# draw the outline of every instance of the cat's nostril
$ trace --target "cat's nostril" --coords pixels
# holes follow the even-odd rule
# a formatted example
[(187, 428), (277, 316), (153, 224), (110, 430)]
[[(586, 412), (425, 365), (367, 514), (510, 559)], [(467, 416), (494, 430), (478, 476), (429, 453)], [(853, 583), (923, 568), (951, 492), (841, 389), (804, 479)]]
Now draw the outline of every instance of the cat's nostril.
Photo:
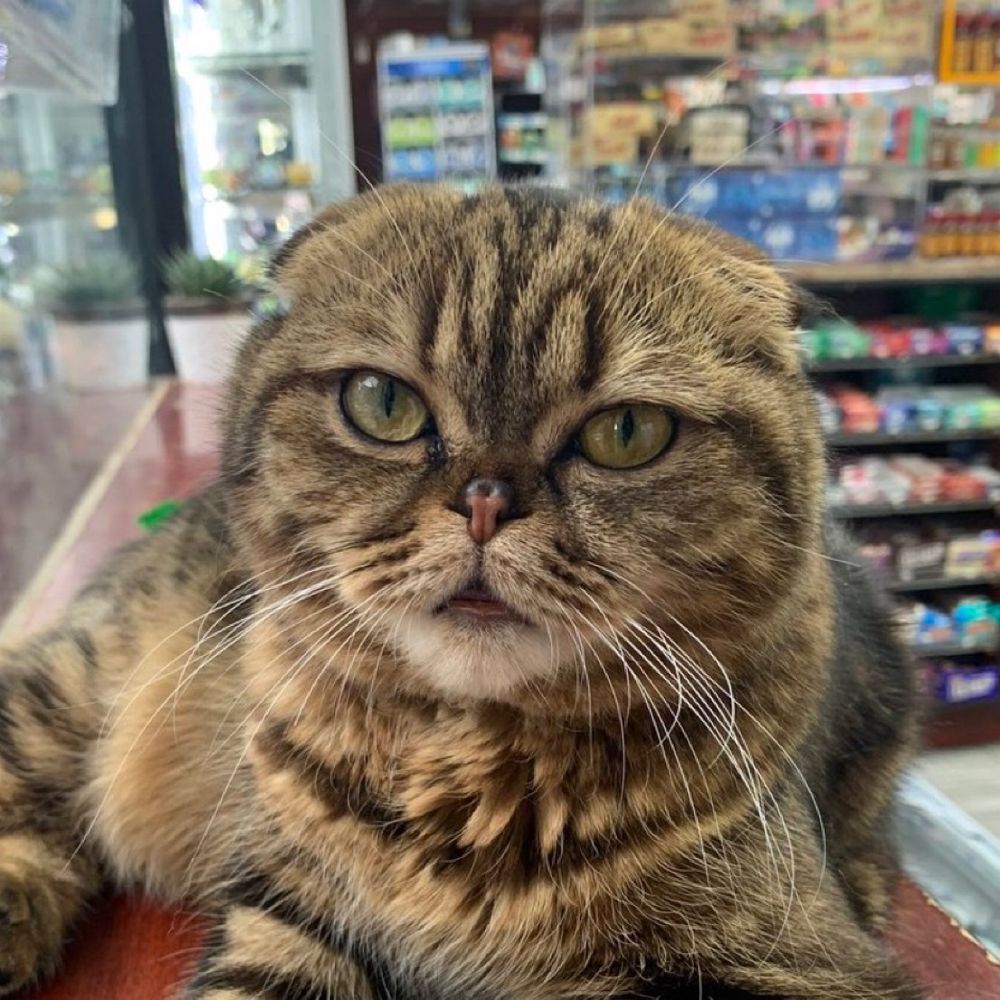
[(513, 488), (503, 480), (484, 478), (476, 478), (469, 482), (463, 490), (458, 509), (468, 518), (468, 529), (472, 538), (479, 544), (486, 544), (497, 532), (500, 523), (510, 517), (513, 505)]

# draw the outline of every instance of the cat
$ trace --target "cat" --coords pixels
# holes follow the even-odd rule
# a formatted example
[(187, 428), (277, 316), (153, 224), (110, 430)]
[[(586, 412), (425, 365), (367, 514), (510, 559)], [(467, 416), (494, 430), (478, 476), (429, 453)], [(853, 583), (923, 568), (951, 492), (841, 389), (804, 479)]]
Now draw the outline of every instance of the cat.
[(55, 971), (63, 943), (102, 884), (140, 884), (160, 899), (190, 901), (215, 914), (215, 928), (185, 997), (200, 1000), (333, 997), (337, 1000), (534, 1000), (661, 997), (919, 998), (881, 943), (895, 871), (886, 815), (915, 734), (913, 669), (849, 543), (825, 522), (822, 433), (796, 344), (798, 293), (752, 247), (637, 198), (619, 207), (539, 189), (491, 186), (469, 196), (445, 187), (389, 186), (330, 207), (287, 242), (272, 267), (286, 307), (250, 332), (228, 383), (221, 475), (165, 526), (119, 553), (54, 626), (3, 653), (0, 681), (0, 992), (10, 993)]

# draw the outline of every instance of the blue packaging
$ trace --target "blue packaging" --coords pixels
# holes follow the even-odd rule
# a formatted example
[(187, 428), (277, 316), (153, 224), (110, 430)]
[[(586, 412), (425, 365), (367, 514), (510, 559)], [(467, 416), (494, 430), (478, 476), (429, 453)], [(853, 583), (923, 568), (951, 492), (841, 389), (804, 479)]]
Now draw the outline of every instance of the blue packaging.
[(953, 664), (941, 664), (934, 672), (934, 691), (940, 701), (951, 704), (994, 699), (1000, 690), (1000, 668), (994, 665), (988, 665), (963, 668)]
[(947, 324), (942, 329), (948, 341), (949, 353), (965, 355), (979, 353), (984, 350), (984, 332), (982, 327), (962, 324)]
[(921, 398), (916, 400), (914, 417), (917, 430), (929, 432), (938, 431), (944, 427), (945, 408), (940, 401), (932, 398)]
[(780, 218), (805, 215), (830, 216), (839, 213), (842, 192), (841, 175), (839, 169), (799, 170), (764, 170), (692, 168), (680, 171), (668, 180), (667, 198), (683, 211), (709, 218), (736, 215)]
[(906, 400), (892, 400), (883, 404), (881, 411), (880, 424), (882, 431), (889, 434), (898, 434), (906, 432), (915, 426), (917, 409), (914, 401)]

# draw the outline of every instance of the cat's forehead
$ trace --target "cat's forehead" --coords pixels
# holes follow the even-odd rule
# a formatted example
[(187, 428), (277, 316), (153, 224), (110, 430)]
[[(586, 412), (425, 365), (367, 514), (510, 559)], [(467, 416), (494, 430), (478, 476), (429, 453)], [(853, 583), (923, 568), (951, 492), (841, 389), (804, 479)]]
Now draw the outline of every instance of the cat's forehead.
[(467, 424), (482, 431), (507, 430), (516, 436), (556, 406), (589, 408), (628, 399), (673, 400), (677, 393), (687, 396), (690, 407), (711, 406), (711, 393), (719, 391), (718, 360), (773, 326), (788, 325), (776, 312), (778, 284), (769, 268), (736, 254), (720, 239), (638, 203), (621, 209), (543, 191), (495, 188), (468, 198), (443, 189), (387, 191), (320, 227), (299, 250), (285, 277), (292, 292), (296, 334), (311, 365), (328, 368), (373, 367), (404, 377), (436, 404), (459, 407)]

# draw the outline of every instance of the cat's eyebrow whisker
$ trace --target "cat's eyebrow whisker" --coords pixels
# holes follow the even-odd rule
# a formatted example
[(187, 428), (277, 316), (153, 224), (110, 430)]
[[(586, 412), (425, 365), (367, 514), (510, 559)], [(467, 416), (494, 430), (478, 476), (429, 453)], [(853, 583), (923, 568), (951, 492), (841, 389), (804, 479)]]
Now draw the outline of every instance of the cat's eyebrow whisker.
[[(639, 196), (643, 182), (664, 138), (670, 127), (670, 122), (666, 120), (660, 132), (647, 157), (632, 194), (627, 201), (632, 201)], [(701, 75), (700, 79), (704, 81), (710, 80), (715, 76), (735, 63), (735, 57), (727, 56), (716, 65)]]

